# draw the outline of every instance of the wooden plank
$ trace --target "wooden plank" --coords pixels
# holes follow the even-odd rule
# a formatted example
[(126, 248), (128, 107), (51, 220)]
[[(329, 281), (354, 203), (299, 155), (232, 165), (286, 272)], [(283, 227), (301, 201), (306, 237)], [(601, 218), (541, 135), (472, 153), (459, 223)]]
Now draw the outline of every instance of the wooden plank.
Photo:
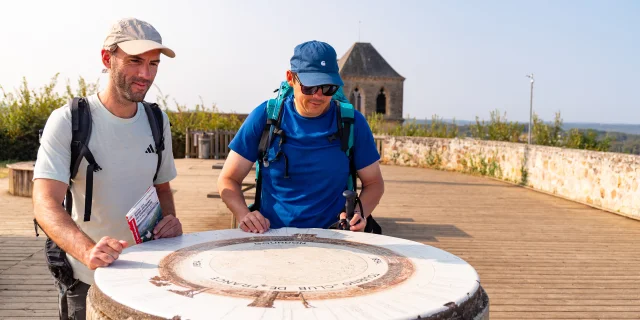
[[(221, 170), (223, 168), (224, 164), (220, 163), (217, 163), (212, 165), (212, 169), (217, 170)], [(255, 164), (253, 167), (252, 165), (250, 172), (254, 172), (254, 175), (256, 169)]]
[(50, 280), (52, 284), (53, 283), (53, 279), (51, 275), (45, 274), (28, 274), (24, 275), (6, 274), (2, 274), (0, 277), (1, 280), (22, 279), (45, 279)]
[(19, 162), (6, 165), (7, 168), (15, 170), (34, 171), (35, 161), (22, 161), (24, 162)]
[(531, 312), (526, 311), (520, 312), (504, 312), (498, 311), (494, 312), (492, 304), (490, 307), (490, 320), (503, 319), (543, 319), (547, 320), (564, 319), (636, 319), (640, 319), (640, 314), (637, 312), (560, 312), (545, 312), (547, 311)]
[(10, 256), (6, 256), (0, 255), (0, 264), (2, 264), (4, 262), (9, 262), (18, 261), (18, 262), (23, 260), (29, 257), (31, 255), (24, 255), (16, 256), (12, 255)]
[[(16, 303), (35, 303), (33, 304), (42, 303), (58, 303), (58, 297), (53, 295), (49, 296), (25, 296), (11, 297), (3, 296), (1, 301), (5, 304)], [(58, 307), (53, 307), (56, 308)]]
[(31, 319), (45, 317), (59, 317), (58, 313), (57, 309), (50, 309), (42, 310), (38, 309), (34, 310), (3, 310), (0, 312), (0, 316), (5, 317), (19, 318), (20, 317)]
[[(604, 212), (579, 204), (485, 178), (428, 169), (382, 166), (386, 192), (374, 213), (387, 235), (417, 240), (458, 255), (475, 267), (490, 298), (492, 319), (640, 319), (640, 267), (640, 222)], [(41, 263), (43, 239), (33, 237), (31, 199), (12, 197), (6, 193), (7, 183), (0, 183), (0, 216), (3, 220), (0, 230), (0, 261), (15, 261), (19, 263), (0, 272), (0, 285), (9, 290), (0, 290), (0, 299), (5, 303), (37, 303), (37, 298), (55, 299), (57, 294), (47, 268)], [(181, 159), (177, 161), (178, 178), (171, 182), (172, 188), (178, 191), (175, 195), (176, 208), (185, 233), (230, 228), (231, 213), (220, 199), (205, 197), (221, 171), (211, 169), (222, 160)], [(38, 314), (7, 315), (0, 309), (0, 318), (15, 317), (33, 318)], [(248, 199), (254, 192), (247, 192)]]
[(32, 311), (41, 310), (49, 311), (56, 308), (57, 308), (57, 302), (45, 302), (43, 301), (35, 303), (29, 302), (19, 302), (7, 303), (3, 300), (0, 304), (0, 312), (4, 311), (19, 310), (34, 310)]
[[(578, 300), (562, 298), (558, 299), (527, 299), (517, 298), (509, 300), (509, 305), (501, 305), (501, 308), (510, 309), (515, 308), (526, 307), (530, 308), (535, 305), (544, 306), (546, 311), (553, 311), (559, 309), (563, 311), (593, 311), (592, 309), (596, 309), (595, 311), (607, 311), (606, 308), (614, 308), (619, 309), (620, 307), (624, 308), (629, 306), (629, 301), (634, 299), (625, 299), (614, 301), (608, 301), (600, 299), (582, 299)], [(632, 306), (631, 309), (626, 309), (621, 311), (637, 311), (638, 306)], [(580, 310), (576, 310), (578, 306), (582, 308)], [(616, 312), (620, 310), (612, 310)]]
[(52, 283), (43, 283), (41, 284), (0, 284), (0, 290), (13, 291), (28, 291), (32, 290), (39, 291), (45, 290), (52, 285), (50, 284)]
[(0, 277), (0, 285), (50, 285), (54, 282), (52, 277), (46, 278), (40, 277), (42, 278), (17, 279), (5, 279), (4, 277)]
[(16, 266), (13, 267), (2, 272), (2, 275), (28, 275), (32, 274), (41, 275), (50, 275), (50, 274), (47, 268), (43, 266), (41, 268), (40, 266), (36, 267), (24, 267), (16, 268)]
[(57, 289), (55, 287), (52, 282), (48, 291), (46, 287), (39, 288), (39, 290), (25, 291), (0, 291), (0, 296), (4, 300), (5, 297), (57, 297), (58, 293)]
[[(221, 199), (221, 198), (218, 192), (212, 192), (208, 194), (207, 193), (207, 198), (217, 199)], [(255, 195), (249, 194), (245, 194), (244, 196), (246, 200), (253, 200), (255, 199)]]

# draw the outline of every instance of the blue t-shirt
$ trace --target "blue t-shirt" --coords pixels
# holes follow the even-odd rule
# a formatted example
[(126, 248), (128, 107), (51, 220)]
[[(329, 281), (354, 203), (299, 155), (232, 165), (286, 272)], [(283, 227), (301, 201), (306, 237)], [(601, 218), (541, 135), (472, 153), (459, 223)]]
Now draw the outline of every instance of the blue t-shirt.
[[(332, 101), (329, 110), (322, 115), (314, 118), (307, 118), (300, 115), (295, 108), (292, 95), (284, 101), (281, 127), (287, 138), (279, 147), (280, 137), (275, 135), (268, 152), (269, 166), (261, 168), (262, 173), (262, 189), (260, 209), (261, 214), (270, 220), (271, 228), (291, 227), (308, 228), (326, 228), (338, 220), (337, 215), (343, 211), (346, 199), (341, 195), (346, 188), (349, 175), (349, 162), (345, 152), (341, 150), (340, 139), (333, 139), (330, 143), (329, 138), (337, 132), (336, 104)], [(259, 144), (267, 120), (266, 101), (251, 112), (230, 144), (229, 148), (252, 162), (257, 161)], [(354, 162), (357, 170), (367, 167), (380, 158), (372, 133), (364, 116), (355, 110), (354, 119)], [(285, 156), (287, 161), (289, 178), (285, 178)], [(279, 148), (283, 153), (276, 158)]]

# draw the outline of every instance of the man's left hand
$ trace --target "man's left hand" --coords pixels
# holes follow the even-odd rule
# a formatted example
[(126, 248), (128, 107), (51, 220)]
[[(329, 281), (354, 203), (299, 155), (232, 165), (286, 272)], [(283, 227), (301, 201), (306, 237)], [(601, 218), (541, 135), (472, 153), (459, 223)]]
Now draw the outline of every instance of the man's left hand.
[(183, 234), (182, 227), (180, 220), (176, 217), (172, 215), (167, 215), (160, 221), (153, 231), (154, 235), (154, 239), (167, 238), (175, 237)]
[[(356, 212), (353, 217), (353, 219), (349, 222), (351, 226), (349, 230), (354, 231), (363, 232), (366, 226), (366, 219), (361, 216), (361, 214)], [(345, 212), (342, 212), (340, 216), (341, 219), (346, 219), (347, 216)]]

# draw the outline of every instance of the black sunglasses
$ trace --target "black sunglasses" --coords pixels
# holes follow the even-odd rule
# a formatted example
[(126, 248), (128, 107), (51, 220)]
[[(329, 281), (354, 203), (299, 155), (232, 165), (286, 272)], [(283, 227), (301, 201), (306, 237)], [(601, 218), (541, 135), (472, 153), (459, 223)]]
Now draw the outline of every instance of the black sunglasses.
[(296, 79), (298, 83), (300, 83), (302, 93), (306, 95), (314, 95), (319, 89), (323, 90), (321, 91), (324, 96), (332, 96), (338, 91), (339, 87), (340, 86), (327, 84), (328, 85), (308, 86), (304, 86), (296, 74)]

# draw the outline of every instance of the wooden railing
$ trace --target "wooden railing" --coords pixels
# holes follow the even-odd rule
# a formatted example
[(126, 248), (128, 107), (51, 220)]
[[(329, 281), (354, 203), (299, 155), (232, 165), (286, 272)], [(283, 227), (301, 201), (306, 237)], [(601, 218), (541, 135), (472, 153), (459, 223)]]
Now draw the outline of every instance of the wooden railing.
[(185, 158), (196, 158), (219, 159), (223, 159), (227, 157), (230, 151), (229, 144), (238, 131), (220, 130), (207, 130), (209, 131), (193, 130), (187, 129), (185, 145)]
[[(187, 129), (186, 138), (185, 158), (225, 159), (228, 155), (230, 150), (228, 146), (231, 141), (236, 135), (237, 131), (223, 130), (212, 130), (208, 131), (196, 130), (191, 130)], [(376, 136), (374, 139), (381, 158), (383, 157), (384, 144), (385, 138)], [(201, 144), (199, 141), (201, 137), (205, 139), (204, 143), (208, 145), (208, 154), (205, 149), (203, 154), (200, 152)], [(207, 148), (205, 145), (201, 147)]]

